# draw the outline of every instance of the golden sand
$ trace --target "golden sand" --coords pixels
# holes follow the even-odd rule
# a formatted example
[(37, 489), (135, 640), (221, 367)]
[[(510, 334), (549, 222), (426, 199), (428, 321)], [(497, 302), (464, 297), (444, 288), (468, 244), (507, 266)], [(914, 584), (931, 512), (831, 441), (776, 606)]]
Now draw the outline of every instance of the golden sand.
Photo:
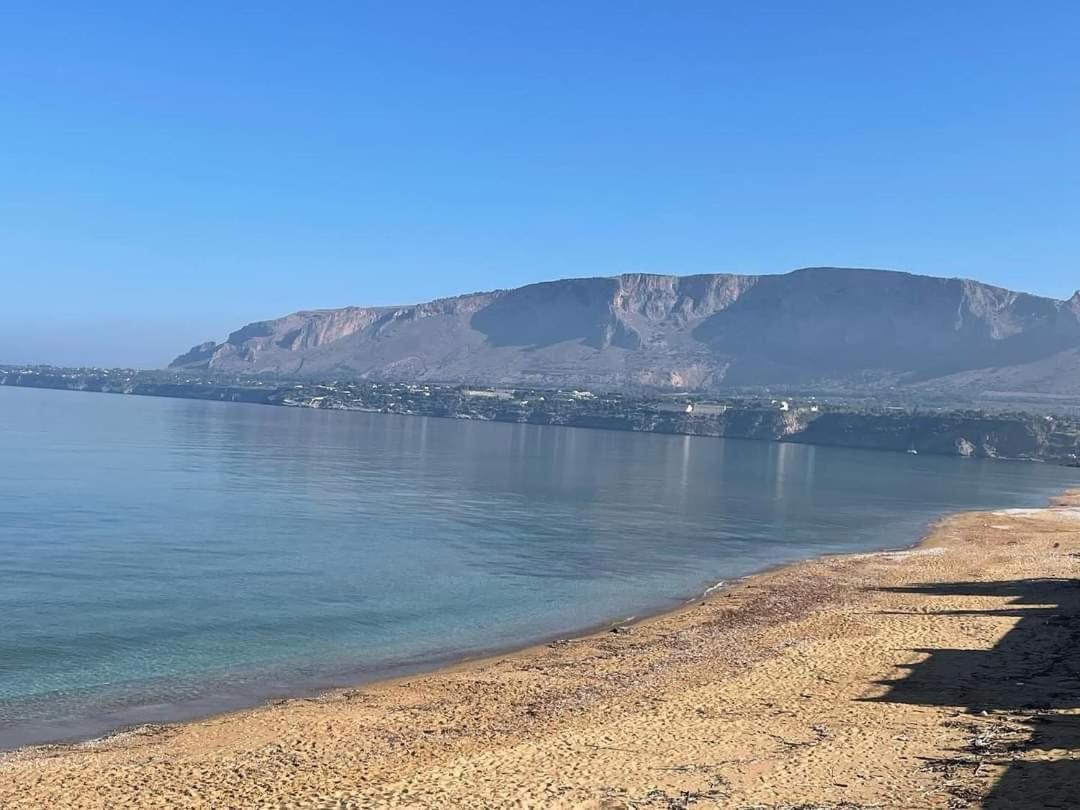
[(947, 519), (911, 551), (826, 558), (753, 577), (703, 602), (622, 630), (544, 646), (419, 677), (290, 701), (179, 726), (141, 729), (91, 743), (21, 750), (0, 758), (0, 808), (198, 807), (653, 808), (841, 808), (1080, 807), (1080, 589), (1075, 581), (1080, 555), (1080, 512), (1070, 511), (1075, 497), (1047, 510), (970, 513)]

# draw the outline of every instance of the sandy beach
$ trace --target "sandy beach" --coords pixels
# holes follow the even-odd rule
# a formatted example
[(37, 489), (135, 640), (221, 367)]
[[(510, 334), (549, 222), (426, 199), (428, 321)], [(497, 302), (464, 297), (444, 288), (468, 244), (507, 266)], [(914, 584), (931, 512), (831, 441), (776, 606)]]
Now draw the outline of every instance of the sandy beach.
[(1080, 496), (1073, 493), (1046, 509), (969, 513), (945, 519), (913, 550), (820, 559), (752, 577), (682, 609), (640, 623), (420, 676), (271, 705), (180, 726), (144, 728), (77, 745), (25, 749), (0, 757), (1, 808), (365, 808), (369, 807), (750, 808), (845, 808), (1076, 807), (1080, 792), (1080, 616), (1080, 592), (1076, 579), (1080, 549)]

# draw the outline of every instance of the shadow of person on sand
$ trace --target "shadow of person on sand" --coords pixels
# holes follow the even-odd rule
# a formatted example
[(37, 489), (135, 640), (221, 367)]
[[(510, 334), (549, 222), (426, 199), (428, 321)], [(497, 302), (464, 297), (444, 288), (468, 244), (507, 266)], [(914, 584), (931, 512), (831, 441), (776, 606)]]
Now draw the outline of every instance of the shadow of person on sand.
[[(909, 671), (903, 677), (878, 682), (887, 688), (883, 695), (866, 700), (931, 706), (963, 706), (973, 715), (988, 715), (991, 721), (972, 724), (971, 745), (948, 765), (973, 765), (962, 772), (977, 775), (984, 765), (1000, 765), (1005, 769), (987, 794), (977, 791), (984, 808), (1080, 807), (1080, 760), (1070, 759), (1080, 755), (1080, 716), (1064, 713), (1080, 706), (1080, 581), (1071, 579), (1029, 579), (1000, 582), (959, 582), (887, 588), (888, 592), (940, 596), (977, 596), (1009, 598), (1008, 607), (983, 610), (941, 610), (930, 615), (962, 617), (1014, 617), (1020, 620), (990, 649), (919, 649), (927, 658), (905, 667)], [(971, 801), (977, 797), (971, 788), (963, 795)], [(893, 610), (891, 615), (909, 615)]]

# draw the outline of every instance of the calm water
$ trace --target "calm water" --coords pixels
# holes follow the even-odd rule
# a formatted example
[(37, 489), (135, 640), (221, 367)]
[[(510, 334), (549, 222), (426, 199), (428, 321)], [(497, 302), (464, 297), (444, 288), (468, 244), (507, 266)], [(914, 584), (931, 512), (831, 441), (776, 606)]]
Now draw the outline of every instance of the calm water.
[(533, 641), (669, 605), (714, 583), (776, 563), (823, 553), (907, 545), (942, 512), (984, 505), (1043, 505), (1048, 495), (1078, 483), (1077, 472), (1060, 467), (773, 444), (7, 388), (0, 392), (0, 747), (91, 734), (129, 723), (177, 719), (250, 703), (272, 695), (347, 683), (434, 664), (453, 657)]

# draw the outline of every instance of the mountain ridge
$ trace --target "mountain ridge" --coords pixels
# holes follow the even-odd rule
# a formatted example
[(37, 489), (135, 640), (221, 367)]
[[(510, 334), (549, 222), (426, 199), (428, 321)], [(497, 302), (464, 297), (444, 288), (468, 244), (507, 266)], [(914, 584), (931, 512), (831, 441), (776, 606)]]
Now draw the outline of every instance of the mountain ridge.
[(784, 384), (873, 385), (921, 385), (954, 377), (956, 386), (978, 385), (978, 369), (992, 369), (997, 380), (1005, 367), (1039, 364), (1057, 369), (1061, 364), (1047, 361), (1080, 348), (1080, 290), (1068, 300), (1041, 297), (967, 279), (924, 276), (890, 269), (809, 267), (777, 275), (703, 274), (685, 276), (637, 273), (552, 280), (510, 289), (476, 292), (411, 305), (305, 310), (243, 326), (221, 343), (206, 342), (177, 357), (169, 367), (284, 374), (614, 388), (638, 386), (678, 389), (707, 389)]

